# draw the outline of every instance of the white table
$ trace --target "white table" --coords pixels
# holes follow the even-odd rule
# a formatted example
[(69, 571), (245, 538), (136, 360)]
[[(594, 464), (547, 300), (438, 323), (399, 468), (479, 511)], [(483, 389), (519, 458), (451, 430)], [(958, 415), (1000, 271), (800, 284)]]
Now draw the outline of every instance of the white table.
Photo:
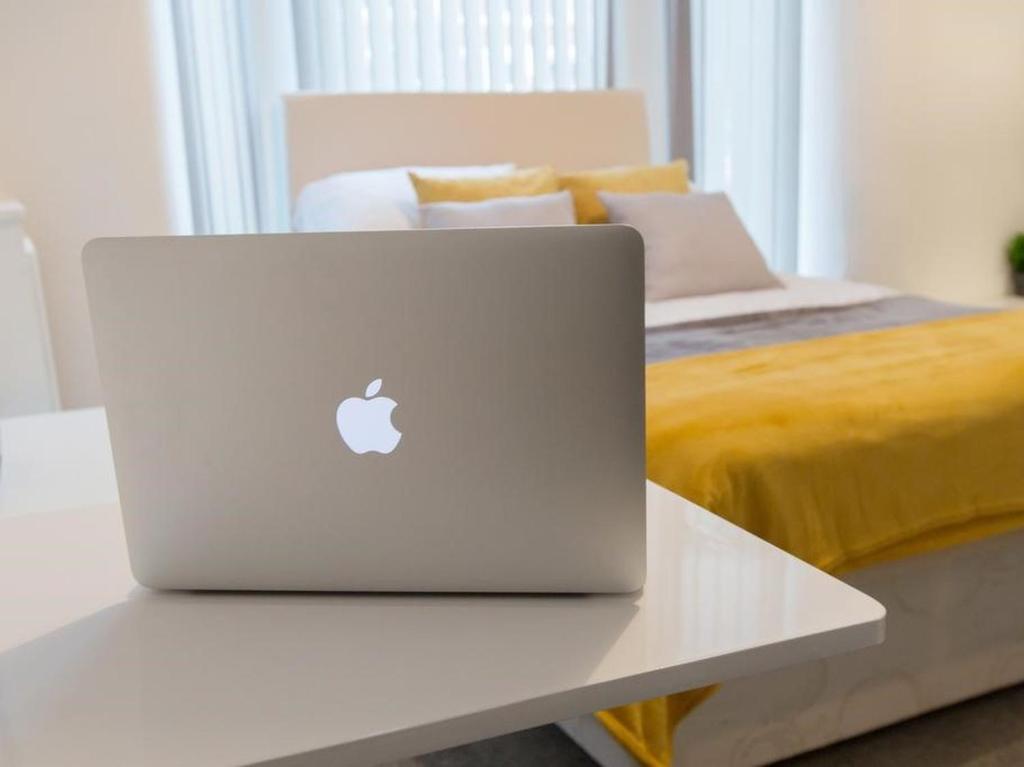
[(0, 519), (3, 515), (74, 508), (103, 504), (116, 504), (118, 500), (115, 477), (105, 419), (101, 409), (88, 409), (41, 416), (24, 416), (0, 420)]
[[(623, 596), (500, 596), (308, 595), (157, 593), (138, 587), (129, 574), (117, 504), (97, 497), (114, 494), (101, 410), (0, 421), (5, 454), (0, 502), (0, 765), (89, 765), (362, 764), (394, 759), (587, 713), (602, 708), (868, 646), (882, 640), (885, 611), (877, 602), (656, 485), (649, 486), (649, 576), (643, 593)], [(59, 491), (64, 486), (83, 498), (78, 507)]]

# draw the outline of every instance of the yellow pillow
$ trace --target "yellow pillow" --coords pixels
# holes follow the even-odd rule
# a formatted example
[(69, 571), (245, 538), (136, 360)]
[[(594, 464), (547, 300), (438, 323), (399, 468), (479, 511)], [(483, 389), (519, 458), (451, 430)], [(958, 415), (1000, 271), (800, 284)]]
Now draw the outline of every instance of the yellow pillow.
[(556, 172), (550, 166), (518, 170), (498, 176), (466, 178), (431, 178), (420, 176), (410, 170), (409, 175), (415, 190), (420, 204), (440, 202), (473, 202), (502, 197), (529, 196), (559, 192)]
[(573, 193), (577, 221), (581, 224), (608, 222), (608, 213), (597, 195), (598, 191), (623, 193), (688, 192), (688, 163), (681, 159), (665, 165), (651, 166), (621, 166), (559, 175), (558, 181), (560, 189), (568, 189)]

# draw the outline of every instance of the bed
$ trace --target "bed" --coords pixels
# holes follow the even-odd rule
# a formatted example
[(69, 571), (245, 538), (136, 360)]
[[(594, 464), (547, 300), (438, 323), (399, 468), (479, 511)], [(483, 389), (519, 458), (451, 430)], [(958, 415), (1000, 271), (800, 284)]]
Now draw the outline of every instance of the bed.
[[(671, 757), (621, 745), (629, 739), (609, 735), (607, 715), (561, 723), (564, 730), (604, 765), (659, 764), (763, 764), (831, 743), (965, 698), (1024, 681), (1024, 538), (1019, 517), (1006, 516), (1000, 525), (886, 558), (864, 559), (842, 577), (885, 604), (889, 612), (887, 641), (881, 647), (725, 684), (713, 694), (699, 694), (699, 704), (661, 735), (672, 744)], [(649, 158), (643, 96), (626, 90), (583, 93), (495, 94), (295, 95), (286, 100), (292, 198), (308, 183), (335, 172), (416, 164), (453, 165), (511, 162), (524, 166), (551, 163), (567, 170), (644, 162)], [(788, 277), (781, 288), (665, 301), (647, 305), (649, 377), (657, 365), (727, 359), (728, 355), (800, 341), (804, 349), (883, 331), (907, 335), (906, 343), (928, 346), (935, 340), (915, 338), (916, 328), (945, 321), (986, 327), (997, 321), (981, 312), (894, 294), (882, 287)], [(915, 513), (926, 520), (931, 508), (922, 503)], [(1020, 430), (1018, 454), (1024, 456), (1024, 429)]]

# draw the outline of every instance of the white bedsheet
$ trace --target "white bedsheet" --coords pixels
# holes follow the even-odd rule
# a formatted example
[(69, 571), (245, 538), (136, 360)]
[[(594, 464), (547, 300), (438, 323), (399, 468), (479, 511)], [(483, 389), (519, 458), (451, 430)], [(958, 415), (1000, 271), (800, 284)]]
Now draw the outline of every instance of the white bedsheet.
[(680, 298), (645, 303), (646, 327), (653, 327), (726, 317), (803, 308), (818, 308), (859, 304), (895, 295), (897, 291), (885, 287), (862, 283), (787, 275), (779, 275), (785, 287), (768, 289)]

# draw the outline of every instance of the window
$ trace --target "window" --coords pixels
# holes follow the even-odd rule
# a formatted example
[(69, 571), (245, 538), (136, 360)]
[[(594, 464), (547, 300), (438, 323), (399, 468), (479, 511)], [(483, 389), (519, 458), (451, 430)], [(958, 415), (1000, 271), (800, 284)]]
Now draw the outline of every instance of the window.
[(795, 272), (797, 256), (800, 94), (800, 4), (783, 0), (693, 0), (691, 26), (694, 73), (695, 157), (696, 180), (705, 190), (725, 190), (772, 268)]
[(243, 0), (177, 0), (167, 10), (175, 64), (164, 80), (178, 96), (182, 126), (180, 152), (187, 167), (191, 229), (196, 233), (280, 231), (289, 227), (281, 94), (301, 90), (365, 92), (410, 91), (484, 91), (590, 89), (607, 85), (608, 0), (295, 0), (276, 2), (247, 2)]

